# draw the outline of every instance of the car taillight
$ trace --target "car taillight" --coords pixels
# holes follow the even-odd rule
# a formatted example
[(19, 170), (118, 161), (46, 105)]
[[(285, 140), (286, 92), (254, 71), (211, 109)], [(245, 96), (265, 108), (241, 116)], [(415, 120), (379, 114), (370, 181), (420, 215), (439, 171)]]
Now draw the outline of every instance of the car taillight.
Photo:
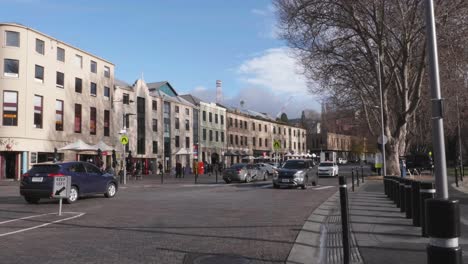
[(66, 176), (64, 174), (60, 173), (50, 173), (46, 176), (51, 177), (57, 177)]
[(24, 173), (22, 176), (23, 179), (30, 176), (30, 174), (28, 173)]

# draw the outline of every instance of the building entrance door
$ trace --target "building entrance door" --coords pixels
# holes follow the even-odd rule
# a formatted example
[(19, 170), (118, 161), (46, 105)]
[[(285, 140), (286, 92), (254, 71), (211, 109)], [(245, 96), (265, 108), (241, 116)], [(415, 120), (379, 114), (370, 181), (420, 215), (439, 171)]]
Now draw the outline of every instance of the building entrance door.
[(17, 163), (17, 152), (2, 152), (1, 154), (2, 158), (1, 167), (1, 174), (2, 174), (0, 178), (7, 179), (15, 179), (15, 177), (17, 173), (17, 169), (18, 169), (16, 165)]

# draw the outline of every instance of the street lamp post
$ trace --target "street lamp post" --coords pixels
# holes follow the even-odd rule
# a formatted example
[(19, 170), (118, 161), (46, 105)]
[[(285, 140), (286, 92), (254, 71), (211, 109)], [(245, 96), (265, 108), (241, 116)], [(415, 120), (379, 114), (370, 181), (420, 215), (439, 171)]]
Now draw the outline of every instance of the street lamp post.
[[(122, 159), (123, 171), (123, 183), (125, 186), (126, 182), (126, 164), (125, 160), (126, 150), (126, 146), (123, 144), (122, 143), (123, 149), (123, 155)], [(136, 115), (134, 114), (128, 113), (126, 114), (124, 110), (123, 115), (123, 123), (122, 130), (120, 134), (126, 135), (127, 134), (126, 127), (126, 119), (131, 115)]]
[(383, 103), (383, 94), (382, 90), (381, 73), (381, 65), (380, 52), (378, 48), (377, 47), (377, 51), (378, 75), (378, 83), (380, 92), (380, 96), (381, 122), (381, 139), (382, 149), (383, 169), (383, 176), (386, 176), (386, 157), (385, 144), (386, 144), (385, 140), (384, 119), (384, 115), (383, 110), (384, 112)]

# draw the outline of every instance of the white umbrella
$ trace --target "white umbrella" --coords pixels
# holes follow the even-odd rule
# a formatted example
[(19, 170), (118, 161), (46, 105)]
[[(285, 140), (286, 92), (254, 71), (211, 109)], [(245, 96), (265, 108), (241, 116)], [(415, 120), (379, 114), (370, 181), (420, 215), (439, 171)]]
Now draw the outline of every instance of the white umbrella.
[(81, 151), (88, 151), (90, 150), (95, 151), (98, 149), (86, 143), (79, 139), (75, 142), (67, 145), (59, 149), (60, 150), (64, 150)]
[(108, 145), (104, 142), (102, 140), (100, 141), (96, 144), (93, 146), (91, 146), (97, 149), (101, 149), (101, 151), (112, 151), (114, 148)]

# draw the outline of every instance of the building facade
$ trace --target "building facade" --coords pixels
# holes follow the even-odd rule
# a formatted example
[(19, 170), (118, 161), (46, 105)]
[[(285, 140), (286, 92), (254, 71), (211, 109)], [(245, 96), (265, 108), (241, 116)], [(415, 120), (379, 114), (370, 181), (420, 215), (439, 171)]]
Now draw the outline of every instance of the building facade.
[[(1, 23), (0, 28), (0, 97), (2, 105), (0, 114), (2, 118), (0, 125), (0, 178), (19, 178), (21, 174), (27, 171), (32, 164), (53, 160), (54, 150), (80, 139), (89, 144), (96, 144), (100, 140), (110, 144), (112, 140), (111, 121), (111, 108), (112, 88), (114, 84), (114, 64), (33, 29), (21, 25)], [(74, 152), (58, 150), (59, 156), (64, 159), (80, 159)]]
[(201, 101), (200, 104), (200, 134), (199, 149), (201, 156), (201, 161), (211, 164), (218, 164), (221, 160), (222, 154), (226, 148), (226, 109), (217, 105), (216, 103), (209, 103)]

